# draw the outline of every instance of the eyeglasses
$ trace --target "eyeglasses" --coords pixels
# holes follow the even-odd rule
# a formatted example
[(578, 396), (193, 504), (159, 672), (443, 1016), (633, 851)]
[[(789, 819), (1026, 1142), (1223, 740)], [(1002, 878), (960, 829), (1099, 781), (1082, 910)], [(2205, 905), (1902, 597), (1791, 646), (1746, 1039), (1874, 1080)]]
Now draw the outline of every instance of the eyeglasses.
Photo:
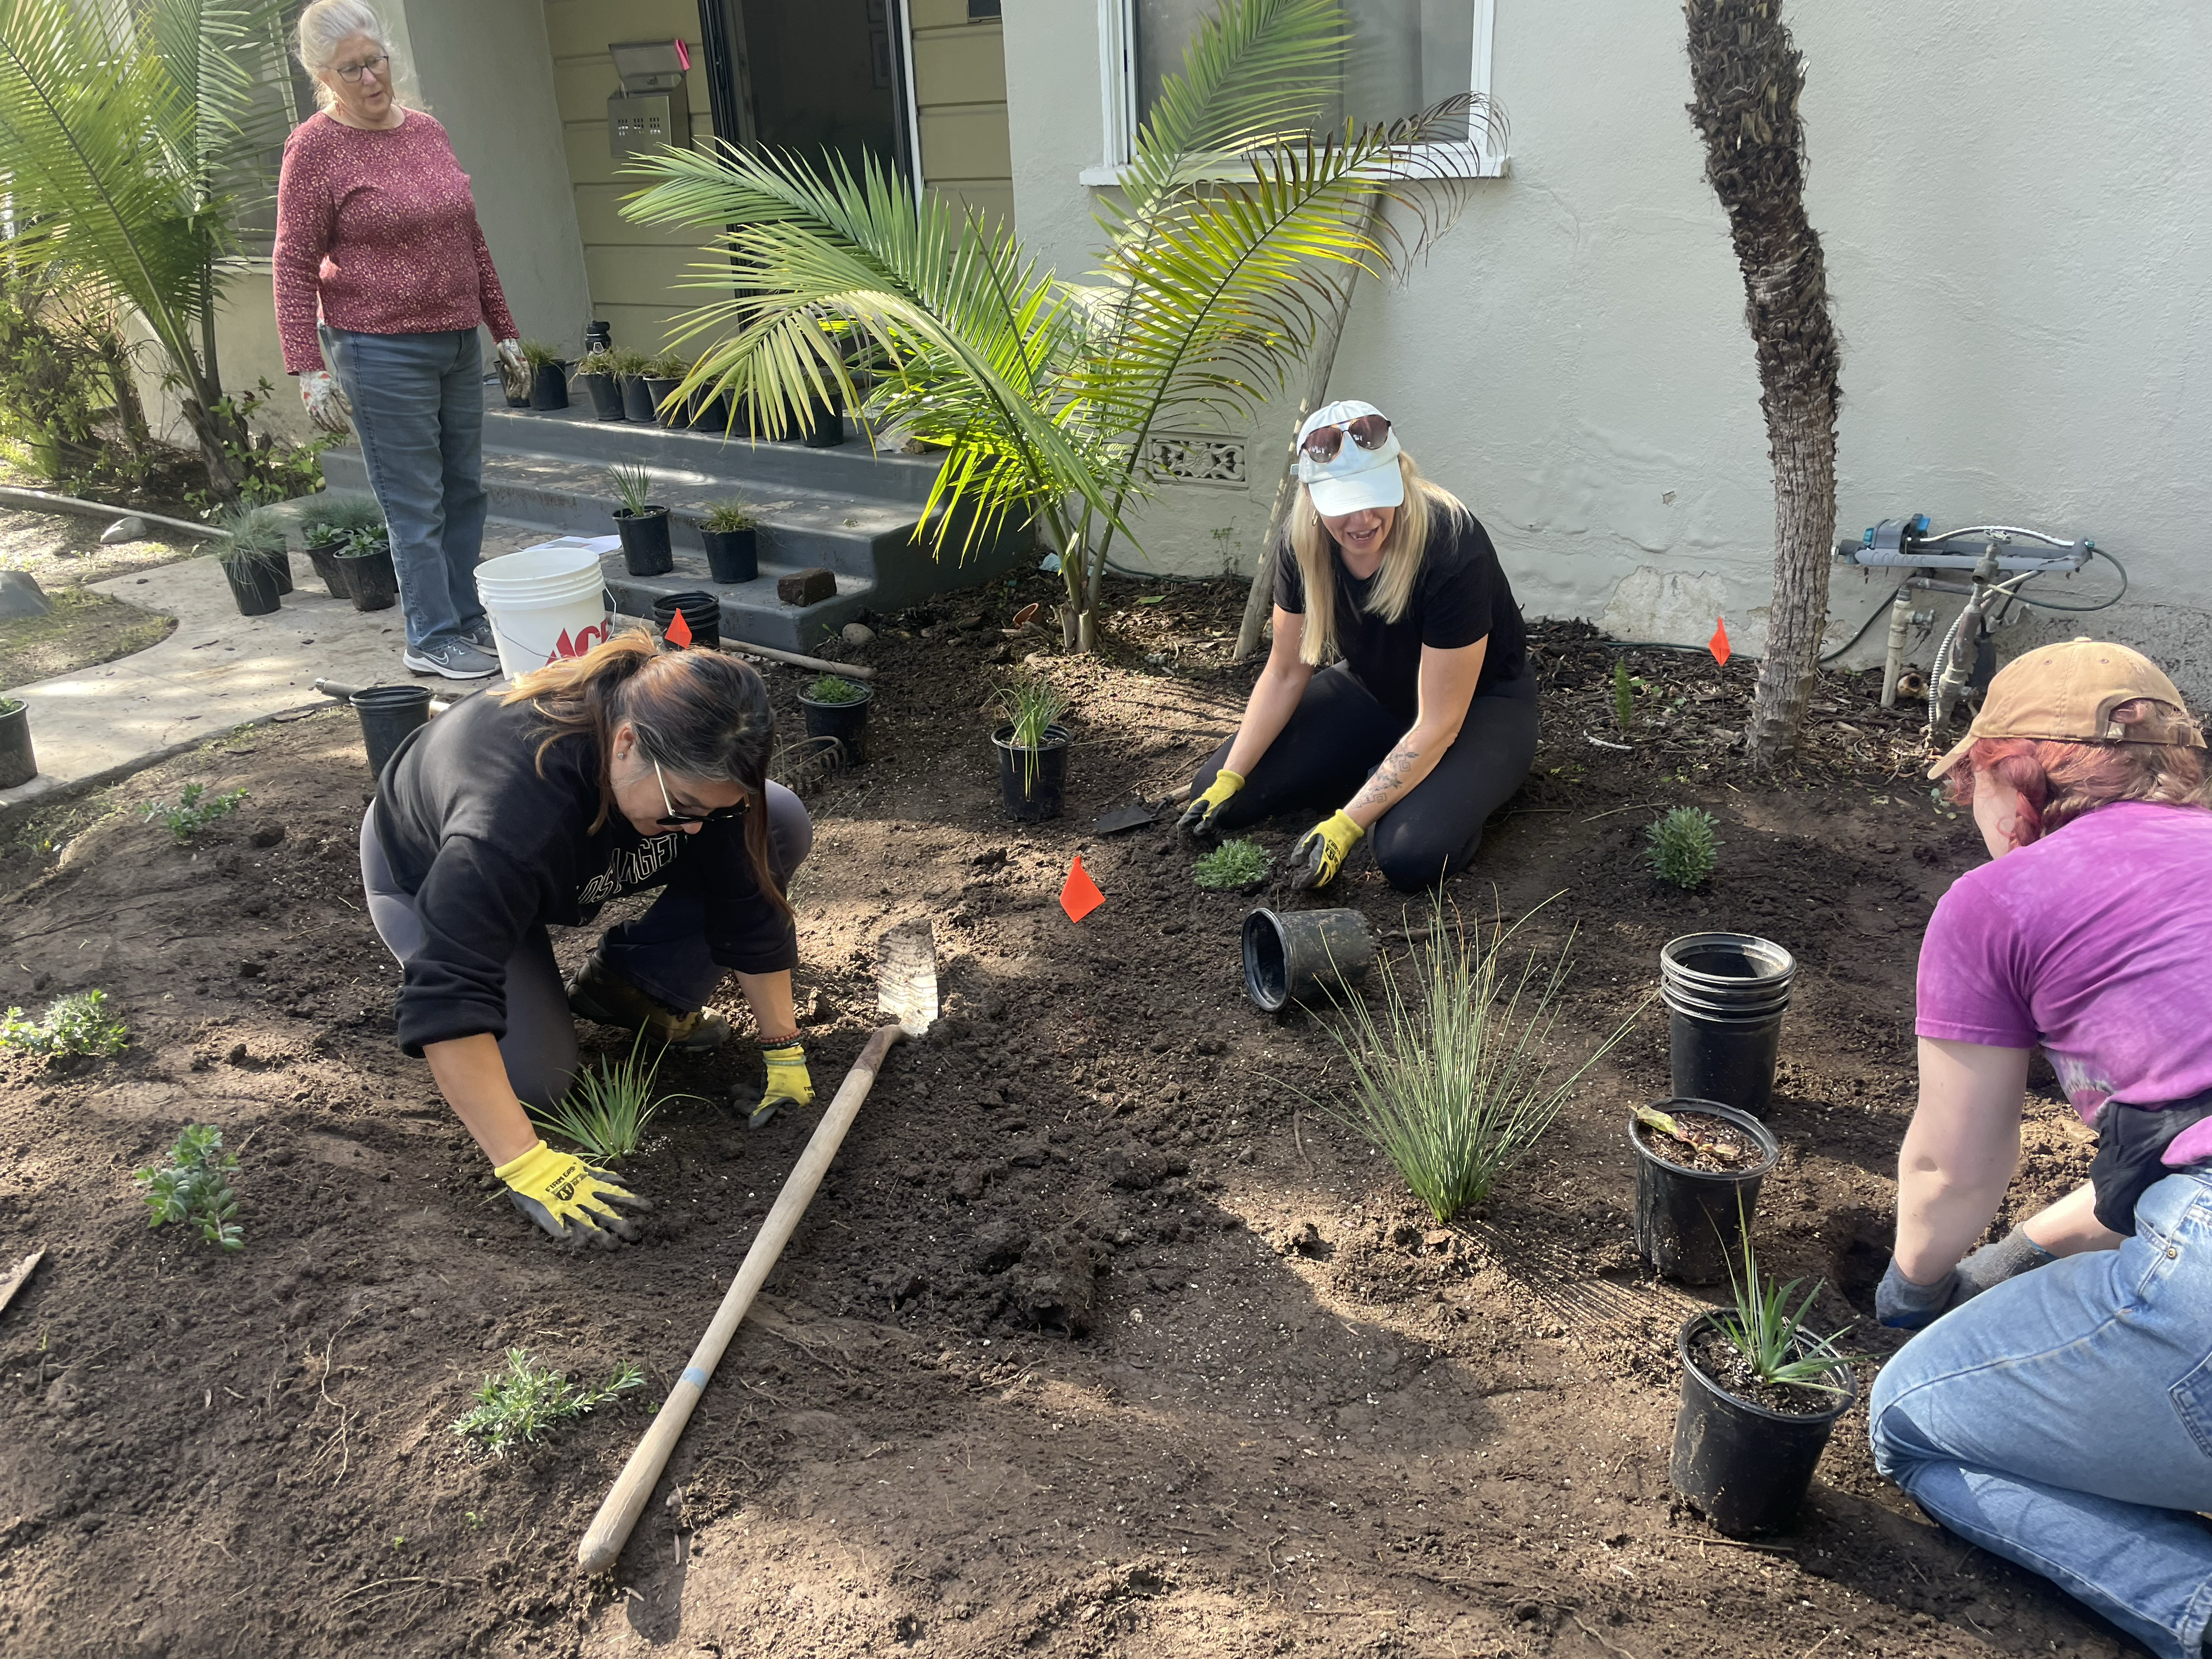
[(661, 827), (674, 828), (727, 820), (739, 816), (744, 810), (743, 803), (732, 806), (712, 809), (702, 815), (678, 812), (666, 789), (665, 777), (657, 762), (649, 759), (664, 801), (665, 815), (655, 821)]
[(349, 84), (358, 84), (365, 72), (376, 72), (380, 80), (390, 58), (388, 54), (379, 54), (356, 63), (337, 66), (336, 71), (340, 77)]
[(1341, 426), (1333, 425), (1318, 428), (1304, 440), (1302, 452), (1315, 462), (1324, 465), (1334, 459), (1341, 449), (1343, 439), (1347, 434), (1359, 447), (1370, 451), (1378, 449), (1389, 437), (1392, 423), (1385, 417), (1378, 414), (1359, 416)]

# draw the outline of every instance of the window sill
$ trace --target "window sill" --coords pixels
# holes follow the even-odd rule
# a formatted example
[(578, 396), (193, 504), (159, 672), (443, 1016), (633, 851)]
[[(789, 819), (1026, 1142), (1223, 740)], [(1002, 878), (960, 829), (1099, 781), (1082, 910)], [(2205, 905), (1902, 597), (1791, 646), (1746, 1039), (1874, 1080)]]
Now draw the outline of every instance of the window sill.
[[(1392, 176), (1409, 180), (1447, 179), (1501, 179), (1510, 176), (1510, 157), (1505, 154), (1486, 155), (1474, 144), (1443, 144), (1421, 147), (1412, 165), (1392, 171)], [(1079, 183), (1089, 188), (1118, 188), (1130, 169), (1125, 165), (1095, 165), (1079, 170)], [(1248, 176), (1249, 168), (1224, 164), (1218, 173), (1205, 175), (1230, 180)]]

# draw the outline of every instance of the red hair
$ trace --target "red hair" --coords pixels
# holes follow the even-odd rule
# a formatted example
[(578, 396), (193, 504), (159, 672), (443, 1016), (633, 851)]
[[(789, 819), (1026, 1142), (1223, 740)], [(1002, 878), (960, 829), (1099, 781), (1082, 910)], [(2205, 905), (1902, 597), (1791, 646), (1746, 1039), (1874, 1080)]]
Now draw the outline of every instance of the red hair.
[(2100, 806), (2120, 800), (2191, 805), (2212, 805), (2206, 781), (2205, 749), (2166, 738), (2194, 733), (2187, 714), (2155, 699), (2138, 698), (2118, 706), (2109, 718), (2118, 726), (2144, 727), (2143, 738), (2105, 743), (2021, 738), (1984, 738), (1976, 741), (1961, 764), (1952, 769), (1946, 780), (1953, 804), (1970, 808), (1977, 775), (1985, 773), (2019, 793), (2021, 802), (2014, 842), (2024, 846)]

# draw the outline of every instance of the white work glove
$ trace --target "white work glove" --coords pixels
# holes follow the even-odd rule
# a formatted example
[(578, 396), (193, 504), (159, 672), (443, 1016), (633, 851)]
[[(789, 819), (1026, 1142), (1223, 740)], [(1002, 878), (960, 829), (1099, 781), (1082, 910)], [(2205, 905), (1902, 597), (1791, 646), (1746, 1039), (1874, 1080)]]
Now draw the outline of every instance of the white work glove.
[(350, 406), (343, 389), (327, 368), (307, 371), (299, 377), (301, 395), (311, 423), (327, 432), (342, 435), (350, 431)]
[(495, 342), (495, 354), (503, 387), (510, 397), (526, 398), (532, 390), (534, 373), (527, 363), (519, 340), (509, 338)]

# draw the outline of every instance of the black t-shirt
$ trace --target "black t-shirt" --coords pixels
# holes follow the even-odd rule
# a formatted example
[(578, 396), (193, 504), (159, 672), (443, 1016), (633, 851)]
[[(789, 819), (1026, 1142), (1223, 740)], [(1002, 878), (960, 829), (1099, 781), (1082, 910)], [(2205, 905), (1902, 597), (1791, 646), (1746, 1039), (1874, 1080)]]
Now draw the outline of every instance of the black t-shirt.
[[(1356, 579), (1346, 569), (1340, 550), (1332, 546), (1331, 562), (1337, 583), (1334, 623), (1337, 647), (1352, 674), (1388, 709), (1411, 722), (1417, 715), (1419, 648), (1458, 649), (1489, 639), (1474, 695), (1521, 674), (1526, 662), (1526, 637), (1522, 617), (1486, 532), (1473, 516), (1437, 512), (1431, 518), (1429, 540), (1406, 613), (1399, 623), (1387, 623), (1364, 609), (1375, 579)], [(1305, 586), (1287, 534), (1277, 549), (1273, 604), (1284, 611), (1304, 615)]]
[(744, 840), (744, 817), (710, 822), (693, 835), (674, 830), (643, 837), (617, 811), (594, 832), (587, 828), (599, 809), (596, 747), (582, 736), (562, 737), (545, 751), (541, 776), (536, 752), (550, 729), (526, 702), (509, 705), (486, 693), (469, 699), (410, 734), (380, 778), (375, 814), (380, 842), (398, 883), (414, 895), (426, 943), (407, 963), (395, 1012), (400, 1046), (414, 1055), (428, 1042), (506, 1030), (505, 964), (533, 925), (583, 925), (609, 900), (644, 888), (693, 886), (703, 895), (708, 943), (714, 963), (743, 973), (771, 973), (796, 965), (795, 924), (762, 890)]

